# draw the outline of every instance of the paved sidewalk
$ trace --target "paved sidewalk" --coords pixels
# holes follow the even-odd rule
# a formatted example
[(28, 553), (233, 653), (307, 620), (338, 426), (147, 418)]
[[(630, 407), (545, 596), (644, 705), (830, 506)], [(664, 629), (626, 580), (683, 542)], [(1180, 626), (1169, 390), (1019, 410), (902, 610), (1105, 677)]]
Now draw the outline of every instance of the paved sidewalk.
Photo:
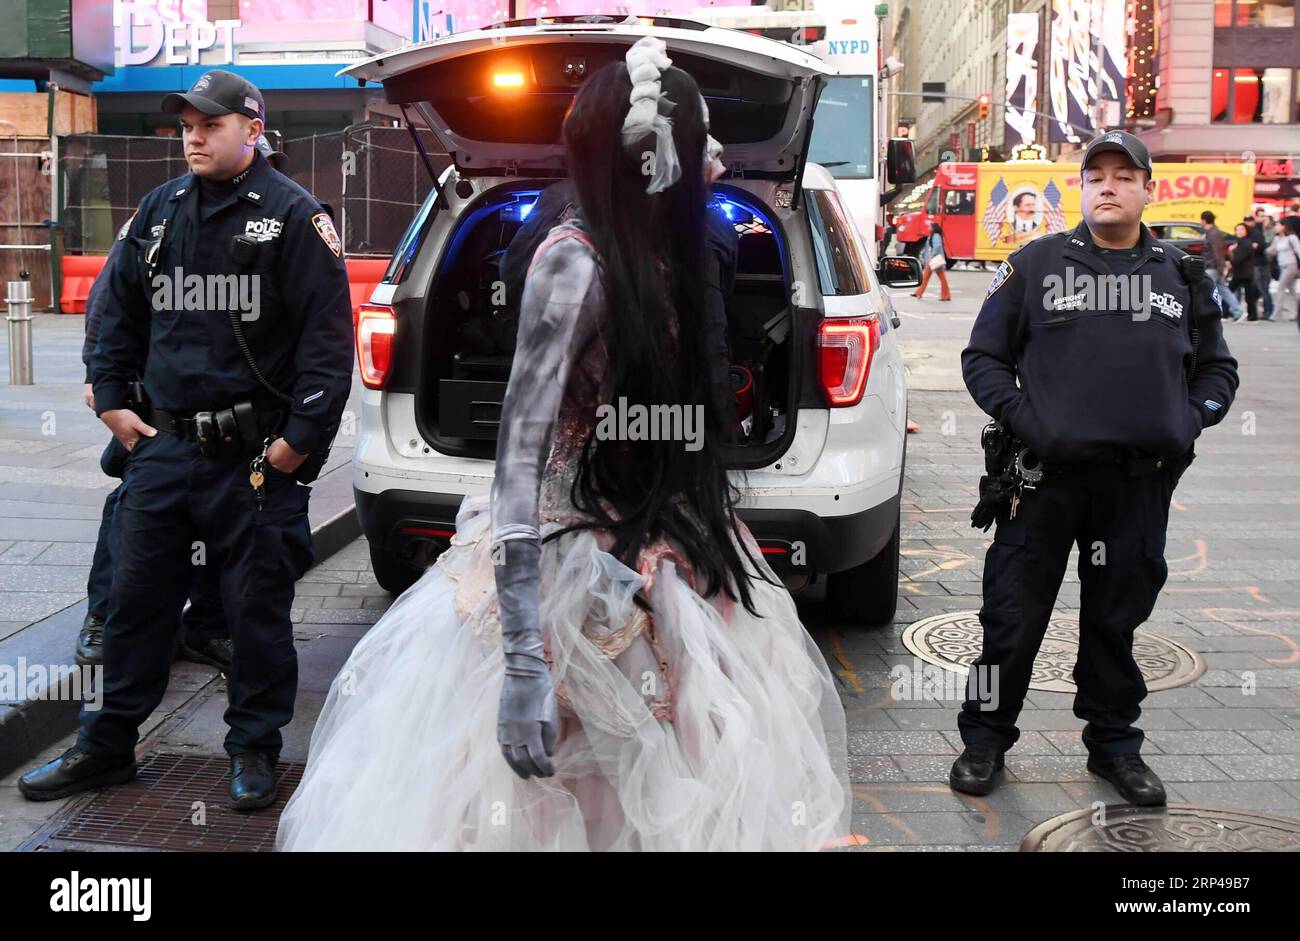
[[(102, 474), (98, 460), (110, 434), (83, 402), (83, 367), (80, 361), (83, 317), (47, 314), (37, 316), (34, 326), (34, 384), (27, 386), (0, 385), (0, 668), (16, 677), (37, 664), (41, 675), (72, 665), (75, 640), (86, 610), (86, 584), (106, 496), (118, 482)], [(355, 538), (359, 530), (353, 510), (351, 466), (360, 384), (356, 377), (341, 431), (327, 465), (313, 486), (310, 515), (318, 560), (323, 560)], [(27, 698), (6, 689), (0, 692), (0, 774), (8, 772), (75, 726), (76, 704), (65, 699)], [(44, 679), (28, 681), (38, 691), (45, 686)], [(7, 378), (7, 358), (0, 365), (0, 374)]]
[[(80, 359), (84, 318), (78, 315), (37, 314), (33, 327), (35, 384), (27, 386), (0, 385), (0, 641), (83, 599), (105, 497), (118, 483), (100, 472), (99, 458), (110, 437), (107, 429), (82, 400), (84, 369)], [(325, 489), (323, 478), (340, 469), (346, 477), (354, 435), (340, 435), (316, 492)], [(313, 525), (342, 508), (337, 500), (312, 500)], [(0, 378), (8, 379), (8, 349), (0, 350)], [(348, 408), (355, 414), (359, 380), (355, 380)], [(350, 487), (342, 489), (350, 504)]]
[[(910, 437), (903, 506), (900, 609), (893, 625), (874, 630), (850, 629), (826, 618), (819, 588), (799, 596), (800, 612), (838, 679), (850, 729), (850, 771), (855, 797), (853, 827), (865, 850), (1014, 850), (1033, 827), (1062, 813), (1120, 803), (1113, 789), (1088, 773), (1070, 693), (1031, 691), (1021, 715), (1022, 739), (1008, 757), (1005, 783), (986, 799), (955, 794), (946, 787), (948, 769), (960, 748), (955, 719), (960, 700), (898, 697), (889, 671), (918, 662), (902, 640), (907, 627), (924, 617), (979, 610), (983, 555), (992, 537), (968, 526), (981, 464), (977, 437), (984, 420), (963, 388), (955, 366), (989, 275), (957, 272), (951, 306), (897, 296), (909, 374), (911, 416), (922, 430)], [(1143, 705), (1144, 754), (1166, 783), (1170, 801), (1300, 818), (1300, 495), (1295, 488), (1300, 416), (1300, 342), (1294, 324), (1228, 327), (1228, 342), (1241, 363), (1243, 386), (1229, 419), (1202, 439), (1198, 457), (1176, 491), (1168, 538), (1169, 582), (1146, 629), (1183, 644), (1204, 659), (1207, 670), (1186, 685), (1151, 693)], [(390, 602), (369, 571), (366, 542), (360, 538), (299, 581), (294, 609), (301, 681), (294, 721), (286, 731), (285, 759), (301, 761), (329, 684), (353, 646)], [(149, 737), (140, 750), (221, 756), (225, 685), (210, 668), (178, 663), (166, 698), (149, 723)], [(15, 791), (16, 772), (0, 779), (0, 850), (19, 847), (69, 803), (28, 804)], [(1077, 614), (1078, 578), (1071, 564), (1056, 609)], [(43, 753), (52, 758), (72, 741), (69, 737)]]

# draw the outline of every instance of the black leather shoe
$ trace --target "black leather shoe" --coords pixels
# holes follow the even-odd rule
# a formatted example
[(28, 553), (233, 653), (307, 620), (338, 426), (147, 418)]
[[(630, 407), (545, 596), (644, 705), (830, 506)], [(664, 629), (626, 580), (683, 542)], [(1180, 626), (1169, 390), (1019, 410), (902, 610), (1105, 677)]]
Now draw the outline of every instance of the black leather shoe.
[(181, 660), (214, 666), (223, 673), (229, 673), (233, 649), (232, 641), (227, 638), (218, 638), (205, 641), (193, 647), (184, 639), (180, 642), (178, 654)]
[(232, 808), (238, 811), (251, 811), (267, 806), (276, 800), (276, 785), (274, 773), (274, 760), (265, 752), (249, 752), (231, 756), (231, 775), (230, 794)]
[(102, 665), (102, 650), (104, 618), (88, 613), (85, 618), (77, 640), (75, 655), (75, 662), (81, 666)]
[(995, 788), (995, 775), (1004, 768), (1003, 754), (991, 746), (969, 745), (957, 759), (951, 769), (949, 784), (953, 790), (974, 795), (987, 795)]
[(1154, 771), (1148, 767), (1139, 754), (1133, 753), (1109, 757), (1089, 756), (1086, 769), (1111, 783), (1125, 800), (1132, 804), (1140, 806), (1161, 806), (1166, 804), (1166, 793), (1162, 783)]
[(134, 778), (137, 770), (134, 755), (124, 760), (91, 755), (73, 747), (64, 752), (62, 756), (21, 776), (16, 784), (23, 796), (32, 801), (48, 801), (68, 797), (85, 791), (128, 781)]

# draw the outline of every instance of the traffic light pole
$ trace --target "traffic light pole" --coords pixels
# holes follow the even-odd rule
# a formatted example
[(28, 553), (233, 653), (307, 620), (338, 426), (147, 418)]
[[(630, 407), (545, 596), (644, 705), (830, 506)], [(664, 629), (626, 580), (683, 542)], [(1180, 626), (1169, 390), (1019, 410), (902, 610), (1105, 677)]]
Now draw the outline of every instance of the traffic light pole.
[[(978, 97), (945, 94), (939, 94), (931, 92), (914, 92), (890, 91), (885, 94), (896, 96), (921, 97), (928, 99), (940, 98), (947, 100), (978, 103)], [(1089, 138), (1100, 136), (1100, 131), (1075, 125), (1069, 122), (1061, 121), (1051, 114), (1030, 109), (1017, 109), (1026, 114), (1047, 117), (1050, 121), (1054, 121), (1070, 128)], [(923, 103), (938, 103), (931, 100)]]

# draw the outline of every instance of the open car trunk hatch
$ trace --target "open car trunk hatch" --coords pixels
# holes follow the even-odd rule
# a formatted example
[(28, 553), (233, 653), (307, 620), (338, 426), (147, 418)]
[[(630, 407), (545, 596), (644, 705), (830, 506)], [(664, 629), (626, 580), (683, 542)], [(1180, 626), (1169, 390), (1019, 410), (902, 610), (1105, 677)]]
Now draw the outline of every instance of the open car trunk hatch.
[(339, 74), (382, 83), (389, 103), (415, 108), (453, 159), (461, 175), (564, 174), (562, 121), (582, 81), (609, 62), (622, 62), (627, 49), (643, 36), (652, 34), (666, 42), (670, 58), (698, 82), (710, 110), (711, 132), (726, 148), (723, 160), (736, 176), (794, 180), (818, 97), (833, 69), (820, 59), (793, 46), (742, 32), (679, 20), (621, 22), (610, 16), (533, 21), (466, 32), (385, 53), (344, 69)]

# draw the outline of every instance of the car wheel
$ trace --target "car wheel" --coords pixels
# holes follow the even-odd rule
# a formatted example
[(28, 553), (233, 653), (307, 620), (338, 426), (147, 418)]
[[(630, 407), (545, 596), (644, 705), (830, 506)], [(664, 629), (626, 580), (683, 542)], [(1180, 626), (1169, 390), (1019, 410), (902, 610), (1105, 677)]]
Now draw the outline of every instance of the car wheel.
[(380, 586), (395, 596), (399, 595), (412, 585), (421, 575), (415, 568), (372, 544), (369, 548), (372, 567), (376, 579)]
[(879, 626), (891, 622), (896, 612), (898, 596), (901, 514), (889, 541), (875, 557), (851, 569), (829, 575), (827, 583), (827, 601), (828, 611), (832, 618), (860, 626)]

